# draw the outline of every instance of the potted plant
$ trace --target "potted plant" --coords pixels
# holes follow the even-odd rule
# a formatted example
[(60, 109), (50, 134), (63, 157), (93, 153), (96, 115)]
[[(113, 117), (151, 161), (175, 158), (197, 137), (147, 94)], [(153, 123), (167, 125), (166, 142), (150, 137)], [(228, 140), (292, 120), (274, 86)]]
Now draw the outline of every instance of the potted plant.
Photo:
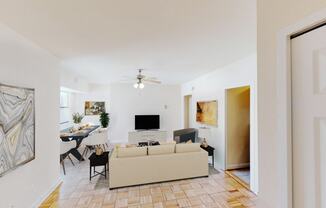
[(109, 114), (105, 112), (102, 112), (100, 115), (100, 122), (103, 128), (107, 128), (109, 124), (110, 121)]
[(78, 113), (73, 113), (72, 115), (73, 121), (75, 125), (75, 126), (74, 128), (78, 130), (81, 122), (84, 117), (84, 115), (80, 114), (77, 112)]

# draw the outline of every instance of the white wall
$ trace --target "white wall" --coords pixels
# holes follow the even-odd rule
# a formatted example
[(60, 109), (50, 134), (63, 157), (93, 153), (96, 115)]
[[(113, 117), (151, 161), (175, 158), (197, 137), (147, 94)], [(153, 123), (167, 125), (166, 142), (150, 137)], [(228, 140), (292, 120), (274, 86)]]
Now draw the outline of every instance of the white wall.
[[(109, 85), (101, 85), (91, 84), (89, 85), (89, 89), (87, 92), (71, 93), (71, 109), (72, 113), (76, 113), (76, 112), (84, 114), (85, 101), (103, 101), (105, 102), (106, 112), (110, 113), (111, 100), (110, 99), (111, 94), (111, 90)], [(85, 116), (83, 120), (81, 121), (84, 123), (91, 123), (95, 124), (100, 125), (99, 119), (100, 115), (96, 115), (92, 116)]]
[(51, 189), (56, 186), (60, 179), (59, 152), (59, 91), (59, 72), (58, 61), (52, 55), (36, 46), (10, 30), (5, 26), (0, 24), (0, 82), (6, 84), (24, 87), (35, 88), (35, 106), (36, 110), (35, 115), (36, 129), (36, 159), (16, 169), (0, 178), (0, 207), (7, 208), (13, 207), (17, 208), (36, 207), (47, 195)]
[(111, 99), (110, 103), (111, 105), (110, 110), (111, 120), (109, 133), (112, 141), (119, 142), (127, 142), (128, 138), (128, 131), (134, 130), (134, 116), (137, 114), (159, 114), (161, 122), (161, 129), (168, 131), (168, 137), (172, 140), (173, 131), (177, 129), (181, 128), (181, 104), (180, 99), (181, 95), (180, 90), (180, 86), (174, 85), (148, 85), (142, 90), (134, 89), (131, 84), (113, 84), (111, 87)]
[(81, 92), (87, 92), (89, 89), (89, 84), (86, 80), (86, 79), (69, 70), (65, 69), (60, 69), (60, 85), (62, 88), (66, 88), (70, 91)]
[[(76, 86), (77, 89), (70, 89), (70, 109), (71, 113), (79, 112), (80, 113), (84, 113), (84, 105), (85, 101), (106, 101), (106, 111), (110, 114), (109, 135), (111, 142), (128, 142), (128, 132), (134, 130), (134, 115), (139, 114), (159, 114), (161, 119), (161, 129), (167, 131), (169, 139), (172, 139), (173, 131), (181, 128), (181, 104), (180, 100), (181, 92), (180, 86), (176, 85), (146, 85), (144, 89), (140, 90), (133, 88), (132, 84), (115, 84), (105, 85), (89, 84), (86, 91), (78, 91), (81, 87)], [(100, 124), (99, 120), (99, 116), (85, 116), (82, 122), (87, 123)], [(66, 86), (66, 81), (61, 83)], [(70, 127), (65, 125), (64, 128)], [(73, 125), (71, 123), (67, 125)]]
[[(60, 110), (60, 120), (69, 120), (69, 122), (60, 125), (60, 130), (72, 127), (73, 125), (72, 114), (77, 113), (84, 114), (85, 101), (104, 101), (106, 105), (106, 111), (110, 113), (110, 94), (111, 90), (110, 89), (110, 85), (91, 84), (87, 83), (87, 87), (83, 84), (79, 87), (77, 83), (75, 86), (69, 86), (75, 88), (68, 88), (70, 81), (66, 76), (65, 81), (61, 80), (61, 91), (67, 93), (69, 97), (68, 107)], [(85, 116), (82, 121), (84, 123), (90, 123), (100, 125), (99, 118), (99, 114), (94, 116)], [(71, 79), (75, 79), (72, 76)], [(81, 89), (86, 91), (80, 91)], [(66, 84), (68, 80), (68, 85)], [(63, 76), (65, 75), (60, 75)]]
[(295, 23), (314, 12), (326, 8), (326, 0), (272, 0), (259, 0), (257, 3), (258, 12), (257, 16), (258, 24), (258, 50), (257, 54), (258, 66), (259, 110), (258, 108), (259, 116), (258, 118), (259, 122), (259, 166), (260, 180), (259, 187), (260, 193), (259, 197), (264, 204), (260, 207), (271, 208), (286, 208), (286, 201), (287, 191), (284, 187), (287, 183), (287, 176), (285, 173), (283, 164), (286, 164), (286, 158), (282, 157), (285, 149), (284, 142), (280, 142), (277, 136), (277, 115), (276, 111), (277, 85), (276, 75), (277, 61), (277, 36), (279, 31), (286, 27)]
[[(226, 130), (225, 123), (225, 89), (249, 85), (251, 88), (251, 112), (250, 119), (251, 127), (250, 125), (251, 138), (251, 149), (255, 150), (257, 142), (252, 142), (253, 141), (257, 141), (257, 99), (256, 72), (257, 68), (256, 61), (256, 56), (255, 54), (232, 64), (216, 70), (182, 85), (182, 102), (184, 101), (183, 96), (192, 94), (192, 121), (190, 125), (196, 128), (204, 126), (196, 122), (196, 101), (214, 100), (218, 101), (218, 127), (209, 126), (211, 133), (211, 137), (208, 141), (208, 144), (215, 147), (215, 167), (221, 169), (225, 169), (225, 134)], [(258, 186), (257, 181), (252, 180), (251, 185), (256, 192), (258, 191), (257, 186)], [(255, 162), (253, 163), (258, 165), (257, 157), (250, 159)], [(258, 174), (258, 171), (250, 171), (254, 174)], [(183, 109), (182, 111), (181, 110), (183, 116)], [(252, 166), (254, 168), (258, 168), (253, 166)]]

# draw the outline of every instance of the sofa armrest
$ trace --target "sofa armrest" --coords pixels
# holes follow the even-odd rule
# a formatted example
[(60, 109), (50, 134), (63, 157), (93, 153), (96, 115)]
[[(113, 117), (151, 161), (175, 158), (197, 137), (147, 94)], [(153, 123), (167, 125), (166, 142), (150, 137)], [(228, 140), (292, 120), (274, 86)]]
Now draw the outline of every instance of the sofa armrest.
[(111, 151), (111, 152), (109, 156), (109, 161), (112, 160), (117, 159), (117, 151), (118, 151), (116, 147)]

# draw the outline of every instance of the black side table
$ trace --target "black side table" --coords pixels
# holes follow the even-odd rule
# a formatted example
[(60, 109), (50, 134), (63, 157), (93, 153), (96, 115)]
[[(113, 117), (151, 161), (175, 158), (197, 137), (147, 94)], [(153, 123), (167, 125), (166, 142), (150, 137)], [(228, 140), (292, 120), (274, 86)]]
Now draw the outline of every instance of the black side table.
[(200, 147), (208, 152), (208, 156), (212, 156), (212, 165), (214, 168), (214, 150), (216, 149), (208, 145), (209, 146), (205, 147), (201, 145)]
[[(90, 163), (90, 182), (92, 178), (98, 175), (101, 175), (105, 177), (106, 179), (107, 172), (108, 158), (109, 152), (105, 152), (101, 155), (99, 155), (99, 156), (94, 153), (89, 157)], [(104, 171), (100, 172), (97, 172), (95, 169), (96, 166), (104, 166)], [(93, 168), (93, 177), (92, 174), (92, 166)]]

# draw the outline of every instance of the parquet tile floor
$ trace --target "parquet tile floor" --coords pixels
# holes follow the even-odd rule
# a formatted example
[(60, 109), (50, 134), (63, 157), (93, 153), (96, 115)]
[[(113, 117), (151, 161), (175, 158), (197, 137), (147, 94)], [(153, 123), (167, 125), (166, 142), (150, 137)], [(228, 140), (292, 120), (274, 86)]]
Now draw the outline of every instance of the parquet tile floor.
[(211, 174), (209, 177), (183, 180), (170, 182), (159, 183), (112, 190), (108, 188), (108, 180), (101, 176), (96, 177), (89, 181), (89, 161), (75, 162), (76, 166), (72, 166), (70, 161), (66, 160), (66, 170), (67, 174), (63, 177), (63, 182), (42, 204), (39, 208), (176, 208), (178, 207), (183, 208), (194, 207), (203, 208), (207, 207), (212, 208), (256, 208), (255, 204), (257, 197), (233, 179), (224, 173)]

